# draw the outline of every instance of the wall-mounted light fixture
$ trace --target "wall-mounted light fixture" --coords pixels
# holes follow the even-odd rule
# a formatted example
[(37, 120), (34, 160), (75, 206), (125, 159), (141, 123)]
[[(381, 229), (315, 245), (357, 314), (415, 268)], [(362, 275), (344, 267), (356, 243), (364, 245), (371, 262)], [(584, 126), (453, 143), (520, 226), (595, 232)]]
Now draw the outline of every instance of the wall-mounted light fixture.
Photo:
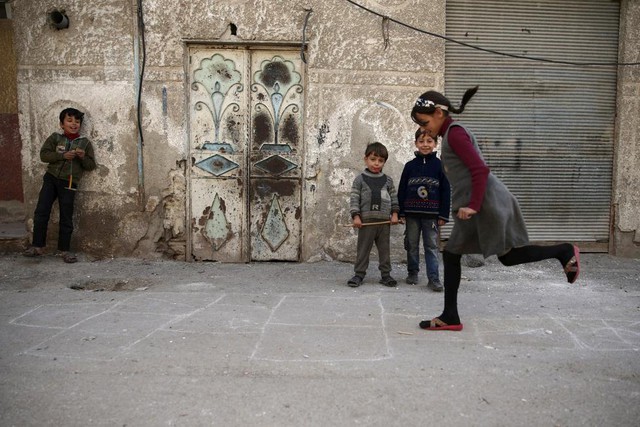
[(49, 13), (48, 17), (51, 24), (58, 30), (65, 29), (69, 27), (69, 20), (67, 15), (66, 15), (64, 10), (54, 10)]

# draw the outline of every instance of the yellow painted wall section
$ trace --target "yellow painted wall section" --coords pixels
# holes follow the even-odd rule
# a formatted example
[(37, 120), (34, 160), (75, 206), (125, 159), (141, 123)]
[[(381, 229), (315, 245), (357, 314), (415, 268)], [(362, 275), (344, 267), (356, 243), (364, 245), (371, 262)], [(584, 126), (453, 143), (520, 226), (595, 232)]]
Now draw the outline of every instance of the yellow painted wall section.
[(13, 41), (13, 23), (9, 20), (0, 20), (0, 56), (3, 64), (0, 68), (0, 113), (17, 113), (17, 101), (16, 62), (16, 56)]

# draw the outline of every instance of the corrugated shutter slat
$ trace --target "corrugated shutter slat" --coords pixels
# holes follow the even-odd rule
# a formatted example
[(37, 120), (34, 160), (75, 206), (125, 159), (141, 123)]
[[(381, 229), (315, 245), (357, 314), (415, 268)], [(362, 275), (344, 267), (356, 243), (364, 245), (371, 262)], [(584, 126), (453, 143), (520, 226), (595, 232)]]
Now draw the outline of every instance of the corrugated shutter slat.
[[(565, 240), (606, 243), (609, 238), (613, 153), (613, 137), (616, 102), (616, 67), (560, 65), (501, 56), (446, 42), (445, 94), (456, 106), (466, 88), (479, 85), (480, 90), (459, 119), (473, 130), (493, 171), (519, 199), (532, 241), (556, 241)], [(606, 0), (578, 1), (508, 1), (448, 0), (447, 5), (447, 36), (463, 42), (504, 53), (572, 62), (616, 63), (618, 49), (619, 3)]]

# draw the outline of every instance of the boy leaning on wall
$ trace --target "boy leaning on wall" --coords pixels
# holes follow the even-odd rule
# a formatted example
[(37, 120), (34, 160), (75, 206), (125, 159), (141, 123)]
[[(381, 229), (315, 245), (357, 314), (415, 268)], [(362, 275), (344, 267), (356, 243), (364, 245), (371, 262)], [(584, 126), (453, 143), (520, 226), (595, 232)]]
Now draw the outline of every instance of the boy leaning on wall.
[(77, 263), (77, 257), (70, 250), (71, 237), (73, 230), (73, 215), (75, 194), (84, 171), (89, 171), (96, 168), (94, 150), (90, 141), (85, 137), (80, 136), (84, 113), (74, 108), (66, 108), (59, 114), (61, 133), (55, 132), (46, 139), (40, 151), (40, 160), (48, 164), (43, 178), (43, 182), (34, 214), (34, 225), (32, 245), (22, 255), (29, 257), (43, 256), (46, 243), (48, 224), (53, 204), (58, 199), (60, 219), (59, 224), (58, 249), (65, 263)]

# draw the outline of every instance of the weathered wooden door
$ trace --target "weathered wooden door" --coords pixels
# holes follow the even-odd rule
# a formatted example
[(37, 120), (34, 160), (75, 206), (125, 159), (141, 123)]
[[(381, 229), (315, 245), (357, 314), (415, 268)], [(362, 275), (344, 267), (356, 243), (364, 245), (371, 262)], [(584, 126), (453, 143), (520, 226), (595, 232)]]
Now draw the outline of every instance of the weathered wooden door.
[(211, 260), (233, 262), (256, 260), (277, 260), (298, 261), (300, 252), (302, 127), (303, 93), (301, 65), (297, 51), (273, 50), (191, 48), (189, 56), (190, 174), (191, 255), (197, 260)]

